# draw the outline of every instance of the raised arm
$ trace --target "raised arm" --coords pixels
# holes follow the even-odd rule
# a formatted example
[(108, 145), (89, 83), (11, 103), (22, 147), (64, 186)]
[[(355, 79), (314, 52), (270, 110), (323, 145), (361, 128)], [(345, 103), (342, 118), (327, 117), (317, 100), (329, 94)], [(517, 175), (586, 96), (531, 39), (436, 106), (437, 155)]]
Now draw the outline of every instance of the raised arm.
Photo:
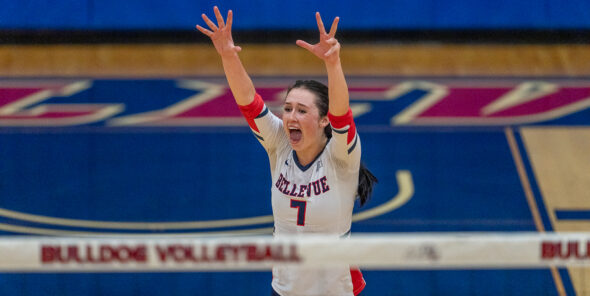
[(316, 19), (319, 31), (320, 38), (319, 42), (313, 45), (301, 40), (297, 40), (296, 44), (312, 53), (325, 62), (328, 77), (329, 97), (329, 111), (332, 115), (339, 116), (346, 114), (349, 108), (349, 97), (348, 88), (340, 61), (340, 45), (335, 36), (340, 18), (336, 17), (333, 22), (329, 33), (327, 34), (319, 12), (316, 12)]
[(238, 54), (241, 49), (239, 46), (235, 46), (232, 37), (231, 30), (233, 19), (233, 12), (229, 9), (227, 17), (227, 24), (225, 23), (221, 14), (217, 6), (213, 9), (217, 20), (217, 25), (210, 20), (205, 14), (201, 16), (210, 29), (206, 29), (198, 25), (195, 27), (202, 33), (210, 37), (217, 52), (221, 56), (224, 72), (237, 104), (244, 106), (249, 104), (253, 101), (255, 94), (255, 89), (251, 79), (243, 66)]

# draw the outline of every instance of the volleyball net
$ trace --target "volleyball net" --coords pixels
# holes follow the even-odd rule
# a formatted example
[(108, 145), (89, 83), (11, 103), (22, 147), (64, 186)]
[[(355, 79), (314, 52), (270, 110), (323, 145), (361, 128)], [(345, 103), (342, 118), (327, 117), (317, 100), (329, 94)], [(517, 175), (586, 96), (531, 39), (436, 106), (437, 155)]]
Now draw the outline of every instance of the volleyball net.
[(303, 236), (274, 238), (270, 236), (242, 237), (167, 237), (147, 236), (123, 238), (119, 237), (0, 237), (0, 272), (123, 272), (168, 271), (229, 271), (268, 270), (277, 265), (295, 265), (313, 267), (348, 264), (358, 266), (364, 269), (471, 269), (504, 268), (537, 268), (579, 266), (590, 267), (590, 233), (547, 233), (516, 232), (512, 233), (418, 233), (396, 234), (358, 234), (345, 239), (322, 236)]

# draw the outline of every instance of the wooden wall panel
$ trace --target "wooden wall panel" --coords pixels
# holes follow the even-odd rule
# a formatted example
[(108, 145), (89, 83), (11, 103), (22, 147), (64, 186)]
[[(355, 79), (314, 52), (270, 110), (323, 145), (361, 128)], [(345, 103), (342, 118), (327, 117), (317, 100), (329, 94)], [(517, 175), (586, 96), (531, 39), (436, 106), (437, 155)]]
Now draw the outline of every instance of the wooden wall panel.
[[(404, 44), (348, 45), (344, 44), (341, 55), (346, 73), (350, 75), (413, 75), (494, 76), (498, 75), (511, 76), (579, 76), (590, 75), (590, 46), (584, 45), (464, 45), (442, 44)], [(221, 62), (210, 44), (151, 44), (113, 45), (0, 45), (0, 76), (8, 77), (71, 76), (93, 76), (97, 77), (112, 76), (155, 77), (204, 75), (222, 75)], [(242, 44), (243, 49), (241, 56), (249, 73), (255, 75), (321, 75), (325, 72), (320, 61), (296, 45), (280, 44), (270, 45)]]

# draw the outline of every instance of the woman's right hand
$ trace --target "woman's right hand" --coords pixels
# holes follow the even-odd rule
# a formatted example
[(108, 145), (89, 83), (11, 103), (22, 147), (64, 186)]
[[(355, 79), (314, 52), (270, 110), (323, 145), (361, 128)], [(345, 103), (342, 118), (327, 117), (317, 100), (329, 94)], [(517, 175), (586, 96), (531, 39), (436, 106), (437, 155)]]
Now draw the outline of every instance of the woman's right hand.
[(199, 31), (208, 36), (212, 41), (216, 50), (221, 57), (229, 57), (242, 50), (239, 46), (235, 46), (233, 40), (231, 32), (232, 23), (233, 19), (233, 15), (232, 10), (228, 10), (227, 20), (227, 24), (225, 23), (221, 14), (217, 6), (215, 6), (214, 11), (217, 21), (217, 25), (210, 20), (206, 15), (207, 14), (202, 14), (202, 17), (206, 24), (209, 26), (210, 30), (204, 28), (198, 25), (196, 27)]

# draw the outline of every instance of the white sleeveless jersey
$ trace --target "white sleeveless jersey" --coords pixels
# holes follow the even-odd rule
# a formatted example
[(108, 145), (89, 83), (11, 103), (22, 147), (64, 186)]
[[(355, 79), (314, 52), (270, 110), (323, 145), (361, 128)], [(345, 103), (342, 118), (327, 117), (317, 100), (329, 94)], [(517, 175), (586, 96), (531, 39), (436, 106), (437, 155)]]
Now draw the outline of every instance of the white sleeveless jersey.
[[(333, 133), (325, 148), (314, 161), (304, 167), (300, 164), (294, 151), (289, 144), (288, 137), (283, 128), (282, 120), (270, 112), (257, 94), (254, 102), (247, 106), (239, 106), (255, 136), (268, 153), (272, 178), (272, 205), (274, 221), (274, 235), (321, 234), (339, 236), (347, 236), (350, 231), (353, 208), (358, 184), (361, 150), (360, 142), (350, 110), (346, 115), (337, 117), (329, 115)], [(274, 267), (272, 286), (281, 296), (302, 295), (354, 295), (364, 288), (364, 281), (359, 271), (353, 272), (348, 265), (319, 269), (313, 269), (297, 267)]]

